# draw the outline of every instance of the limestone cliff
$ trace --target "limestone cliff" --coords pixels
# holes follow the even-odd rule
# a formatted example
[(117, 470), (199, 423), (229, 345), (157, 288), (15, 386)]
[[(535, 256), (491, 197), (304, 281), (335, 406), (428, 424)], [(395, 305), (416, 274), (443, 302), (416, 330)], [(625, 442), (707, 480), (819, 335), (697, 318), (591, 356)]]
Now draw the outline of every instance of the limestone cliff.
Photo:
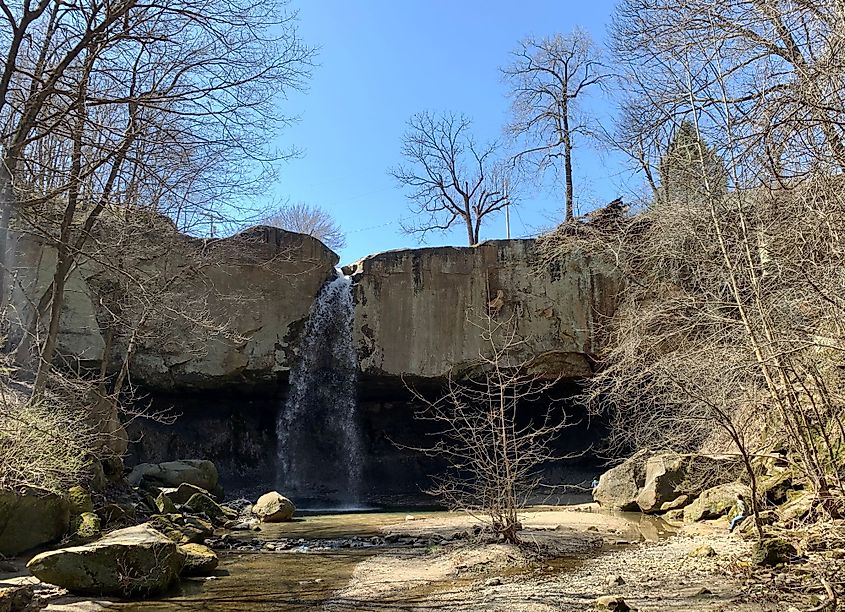
[[(532, 253), (533, 240), (501, 240), (470, 247), (448, 247), (399, 250), (372, 255), (344, 269), (354, 277), (355, 316), (354, 335), (364, 380), (396, 385), (404, 378), (442, 380), (453, 366), (460, 368), (475, 361), (482, 347), (479, 330), (466, 321), (490, 312), (501, 318), (512, 316), (531, 353), (551, 372), (574, 380), (589, 375), (596, 346), (596, 321), (614, 313), (621, 281), (609, 264), (575, 252), (556, 264), (539, 266)], [(147, 276), (148, 301), (169, 300), (165, 310), (199, 309), (218, 326), (214, 333), (192, 315), (170, 316), (147, 322), (131, 364), (132, 382), (156, 390), (234, 389), (283, 382), (296, 356), (302, 329), (313, 301), (323, 283), (333, 275), (338, 256), (310, 236), (261, 227), (221, 240), (201, 240), (170, 232), (167, 248), (158, 248), (162, 233), (131, 264)], [(105, 337), (111, 314), (108, 305), (115, 275), (102, 252), (82, 259), (69, 279), (60, 340), (60, 353), (85, 366), (96, 367), (104, 357), (113, 362), (118, 351), (109, 349)], [(21, 239), (18, 244), (16, 312), (23, 313), (48, 289), (56, 251), (34, 239)], [(158, 285), (168, 288), (156, 295)]]
[[(58, 348), (63, 357), (94, 368), (105, 358), (113, 362), (119, 354), (119, 345), (108, 351), (104, 333), (111, 321), (120, 278), (115, 262), (118, 258), (135, 257), (128, 268), (134, 277), (144, 277), (137, 285), (143, 288), (144, 300), (152, 313), (137, 335), (138, 347), (131, 362), (132, 382), (156, 390), (179, 390), (229, 388), (260, 384), (276, 384), (286, 375), (298, 347), (301, 331), (312, 303), (324, 282), (333, 275), (338, 256), (313, 237), (261, 226), (225, 239), (200, 240), (163, 228), (142, 249), (133, 244), (132, 254), (96, 252), (82, 258), (69, 277)], [(49, 286), (55, 263), (55, 250), (34, 238), (20, 238), (16, 248), (17, 259), (15, 273), (18, 282), (13, 298), (17, 330), (24, 328), (32, 306)], [(126, 331), (117, 341), (126, 342)]]
[(476, 321), (488, 312), (502, 319), (513, 316), (520, 336), (526, 339), (532, 357), (540, 357), (547, 370), (568, 378), (580, 378), (591, 374), (591, 356), (596, 348), (596, 321), (614, 313), (621, 284), (620, 278), (611, 265), (575, 252), (554, 265), (540, 265), (533, 256), (534, 240), (500, 240), (486, 242), (474, 247), (444, 247), (392, 251), (370, 256), (343, 270), (355, 279), (356, 310), (354, 332), (361, 356), (360, 367), (367, 377), (397, 377), (442, 378), (454, 366), (459, 368), (475, 361), (483, 347), (478, 328), (468, 323), (468, 318)]

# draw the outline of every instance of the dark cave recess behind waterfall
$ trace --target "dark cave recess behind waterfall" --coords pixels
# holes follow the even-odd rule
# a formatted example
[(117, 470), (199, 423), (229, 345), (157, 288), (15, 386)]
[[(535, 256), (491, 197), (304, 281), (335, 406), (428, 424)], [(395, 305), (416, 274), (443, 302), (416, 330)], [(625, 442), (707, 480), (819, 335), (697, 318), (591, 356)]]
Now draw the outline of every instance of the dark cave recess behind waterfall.
[[(244, 496), (253, 499), (276, 486), (278, 448), (276, 430), (279, 413), (287, 399), (288, 384), (284, 381), (275, 387), (207, 391), (176, 394), (148, 392), (145, 402), (157, 410), (166, 408), (180, 416), (173, 425), (137, 420), (128, 426), (132, 440), (126, 465), (144, 462), (159, 462), (182, 458), (207, 458), (217, 465), (228, 498)], [(430, 431), (429, 425), (414, 418), (415, 405), (403, 382), (363, 376), (359, 379), (358, 400), (363, 453), (361, 503), (381, 507), (431, 506), (434, 500), (424, 493), (430, 474), (437, 473), (442, 467), (436, 460), (399, 446), (419, 446)], [(585, 452), (579, 458), (554, 462), (546, 468), (547, 481), (556, 484), (586, 484), (603, 470), (603, 462), (592, 449), (600, 445), (606, 431), (605, 423), (588, 419), (583, 410), (569, 402), (565, 409), (575, 424), (563, 431), (556, 444), (559, 453)], [(317, 485), (312, 495), (293, 500), (301, 506), (316, 506), (328, 499), (336, 498), (338, 492)], [(557, 385), (550, 394), (553, 398), (572, 397), (578, 390), (577, 383), (565, 382)], [(441, 387), (434, 381), (415, 381), (414, 387), (428, 396), (437, 397)], [(553, 497), (548, 502), (584, 501), (584, 494), (565, 495), (559, 500)]]

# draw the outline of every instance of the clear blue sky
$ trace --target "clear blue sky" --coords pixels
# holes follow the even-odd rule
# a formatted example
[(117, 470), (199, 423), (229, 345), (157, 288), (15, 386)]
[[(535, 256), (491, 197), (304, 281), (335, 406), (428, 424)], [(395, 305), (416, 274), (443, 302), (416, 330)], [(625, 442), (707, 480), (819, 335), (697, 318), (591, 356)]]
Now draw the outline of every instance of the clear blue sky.
[[(519, 40), (529, 34), (540, 37), (580, 26), (591, 32), (597, 43), (603, 43), (614, 0), (571, 1), (525, 0), (521, 2), (480, 0), (294, 0), (292, 7), (300, 10), (300, 31), (307, 43), (321, 47), (307, 94), (293, 96), (283, 103), (286, 112), (299, 115), (300, 121), (282, 133), (278, 145), (295, 145), (304, 151), (303, 158), (284, 163), (270, 199), (300, 201), (317, 204), (330, 211), (347, 233), (347, 245), (339, 254), (344, 264), (378, 251), (419, 245), (418, 238), (402, 233), (398, 219), (409, 214), (407, 197), (386, 170), (400, 161), (400, 140), (409, 116), (423, 110), (463, 112), (474, 119), (475, 134), (482, 140), (500, 137), (510, 109), (498, 68), (509, 63), (509, 54)], [(626, 193), (621, 158), (586, 146), (576, 151), (576, 195), (581, 212)], [(531, 235), (560, 221), (560, 195), (541, 190), (524, 198), (512, 216), (512, 236)], [(465, 244), (466, 232), (460, 227), (454, 232), (428, 236), (426, 244)], [(484, 239), (505, 237), (504, 216), (492, 218), (483, 231)], [(606, 116), (611, 106), (599, 97), (591, 102)]]

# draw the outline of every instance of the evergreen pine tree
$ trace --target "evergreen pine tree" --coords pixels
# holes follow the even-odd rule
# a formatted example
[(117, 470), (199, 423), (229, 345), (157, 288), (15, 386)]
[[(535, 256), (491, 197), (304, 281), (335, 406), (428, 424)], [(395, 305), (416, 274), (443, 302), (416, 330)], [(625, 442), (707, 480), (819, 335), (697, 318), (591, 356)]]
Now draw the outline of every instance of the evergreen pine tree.
[(674, 201), (689, 202), (702, 197), (711, 196), (721, 196), (727, 192), (727, 172), (724, 162), (715, 151), (700, 136), (694, 124), (688, 120), (684, 120), (675, 131), (666, 152), (659, 161), (660, 187), (660, 201)]

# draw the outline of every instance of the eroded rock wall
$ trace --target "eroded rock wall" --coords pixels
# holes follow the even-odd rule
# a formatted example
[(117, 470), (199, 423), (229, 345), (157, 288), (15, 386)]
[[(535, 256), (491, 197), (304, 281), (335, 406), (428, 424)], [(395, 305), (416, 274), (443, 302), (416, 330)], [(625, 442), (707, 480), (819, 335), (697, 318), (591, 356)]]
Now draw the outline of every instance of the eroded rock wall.
[(533, 255), (534, 240), (487, 241), (476, 247), (451, 247), (399, 250), (373, 255), (343, 269), (355, 279), (356, 305), (354, 332), (359, 349), (361, 371), (369, 377), (443, 379), (454, 366), (459, 369), (477, 362), (479, 352), (485, 349), (477, 323), (483, 324), (488, 313), (500, 320), (512, 319), (525, 343), (526, 356), (540, 358), (548, 372), (576, 380), (592, 374), (591, 358), (597, 348), (596, 321), (614, 314), (622, 281), (611, 265), (575, 252), (554, 265), (541, 265)]
[[(554, 265), (542, 265), (534, 258), (532, 240), (490, 241), (475, 247), (408, 249), (369, 256), (344, 270), (353, 276), (355, 312), (352, 332), (359, 356), (358, 411), (362, 426), (367, 499), (390, 503), (421, 496), (421, 488), (437, 469), (426, 456), (406, 450), (425, 435), (424, 425), (413, 417), (418, 407), (405, 384), (434, 397), (441, 393), (451, 368), (471, 368), (483, 347), (478, 324), (488, 314), (499, 320), (512, 320), (525, 343), (523, 352), (550, 374), (568, 379), (559, 390), (564, 396), (592, 371), (592, 359), (599, 347), (598, 322), (614, 313), (623, 283), (611, 265), (575, 251)], [(180, 458), (208, 458), (218, 465), (224, 485), (231, 490), (273, 486), (276, 476), (276, 423), (286, 403), (287, 373), (295, 362), (309, 311), (322, 285), (335, 274), (336, 255), (313, 238), (269, 228), (256, 228), (229, 239), (205, 241), (170, 233), (167, 248), (140, 249), (133, 264), (143, 271), (151, 287), (167, 287), (165, 292), (148, 296), (161, 311), (204, 310), (207, 318), (219, 325), (214, 333), (187, 316), (148, 321), (130, 365), (131, 382), (141, 386), (154, 409), (181, 415), (174, 425), (136, 420), (129, 430), (132, 441), (128, 463), (165, 461)], [(112, 268), (102, 253), (82, 259), (69, 280), (66, 306), (63, 311), (60, 351), (64, 360), (95, 368), (105, 358), (114, 372), (119, 346), (110, 348), (106, 336)], [(33, 239), (19, 242), (15, 305), (21, 314), (47, 290), (55, 262), (55, 251)], [(580, 452), (602, 435), (591, 420), (577, 418), (578, 424), (560, 438), (562, 452)], [(580, 468), (561, 466), (560, 482), (589, 481), (590, 461)]]
[[(233, 389), (258, 385), (276, 385), (286, 377), (299, 345), (300, 335), (312, 303), (324, 282), (333, 275), (338, 256), (313, 237), (261, 226), (223, 240), (199, 240), (170, 231), (146, 249), (133, 249), (132, 273), (144, 278), (143, 288), (152, 313), (140, 327), (130, 369), (132, 381), (151, 390)], [(105, 358), (115, 370), (131, 329), (123, 324), (120, 336), (110, 352), (104, 339), (110, 322), (109, 302), (116, 284), (113, 254), (100, 252), (82, 258), (69, 277), (62, 317), (59, 350), (63, 357), (94, 368)], [(55, 265), (55, 250), (34, 238), (21, 237), (17, 242), (16, 288), (13, 299), (17, 330), (25, 329), (33, 306), (50, 286)]]
[[(451, 369), (473, 365), (484, 345), (477, 324), (489, 313), (499, 320), (512, 319), (524, 344), (526, 356), (537, 358), (550, 373), (577, 380), (591, 374), (591, 358), (598, 348), (597, 322), (614, 314), (622, 281), (611, 265), (575, 251), (556, 264), (540, 265), (533, 256), (533, 240), (487, 241), (476, 247), (445, 247), (399, 250), (373, 255), (343, 269), (354, 277), (355, 315), (353, 332), (364, 379), (376, 384), (407, 378), (442, 381)], [(135, 263), (145, 269), (151, 284), (151, 300), (156, 301), (154, 279), (170, 274), (175, 282), (166, 282), (171, 310), (193, 309), (216, 325), (195, 324), (193, 314), (148, 321), (130, 365), (133, 382), (157, 390), (234, 389), (244, 386), (284, 382), (298, 350), (301, 333), (310, 308), (323, 283), (333, 275), (338, 256), (312, 237), (264, 227), (256, 228), (227, 239), (207, 241), (174, 234), (170, 246)], [(110, 269), (102, 255), (83, 258), (68, 279), (59, 348), (64, 355), (95, 367), (104, 357), (108, 316), (103, 307), (110, 289)], [(25, 314), (49, 287), (55, 263), (55, 250), (34, 239), (19, 240), (14, 303), (19, 329), (26, 326)], [(104, 358), (115, 360), (115, 350)]]

